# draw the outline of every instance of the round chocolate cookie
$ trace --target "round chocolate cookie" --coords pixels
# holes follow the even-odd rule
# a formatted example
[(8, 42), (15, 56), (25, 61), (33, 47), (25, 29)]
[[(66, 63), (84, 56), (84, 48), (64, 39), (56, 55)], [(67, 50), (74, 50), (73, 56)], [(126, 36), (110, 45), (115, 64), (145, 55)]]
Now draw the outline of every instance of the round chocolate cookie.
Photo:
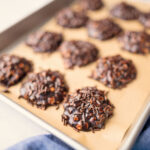
[(34, 49), (34, 51), (39, 52), (52, 52), (56, 50), (59, 46), (61, 43), (63, 39), (63, 38), (62, 34), (59, 34), (59, 33), (44, 31), (46, 32), (41, 31), (37, 31), (39, 32), (36, 32), (30, 35), (26, 42), (26, 44)]
[(86, 25), (86, 23), (88, 19), (88, 18), (85, 14), (85, 13), (81, 11), (82, 12), (78, 12), (73, 10), (69, 8), (66, 8), (64, 9), (58, 13), (58, 14), (56, 18), (57, 19), (57, 23), (62, 26), (68, 28), (78, 28)]
[(150, 28), (150, 12), (148, 13), (144, 13), (140, 15), (139, 20), (146, 28)]
[(30, 61), (26, 60), (26, 59), (15, 55), (5, 54), (0, 56), (0, 84), (1, 84), (7, 87), (11, 86), (19, 82), (28, 72), (32, 70), (32, 65)]
[(57, 105), (63, 101), (68, 91), (68, 89), (65, 83), (63, 76), (58, 72), (57, 71), (53, 72), (49, 70), (48, 70), (38, 73), (34, 73), (30, 74), (28, 78), (23, 84), (20, 90), (20, 98), (23, 98), (33, 105), (35, 105), (40, 108), (42, 109), (46, 109), (49, 106), (53, 105)]
[(106, 40), (112, 38), (120, 33), (122, 30), (119, 26), (110, 19), (104, 19), (102, 20), (96, 21), (92, 21), (92, 20), (88, 22), (87, 27), (88, 31), (88, 35), (93, 38), (96, 38), (100, 40)]
[(103, 7), (103, 3), (102, 0), (79, 0), (79, 4), (82, 9), (85, 10), (95, 10), (99, 9)]
[(98, 56), (98, 49), (92, 44), (88, 42), (82, 41), (78, 41), (72, 40), (74, 41), (66, 41), (62, 44), (60, 48), (61, 54), (64, 60), (65, 69), (66, 68), (73, 68), (74, 66), (78, 66), (80, 67), (88, 64), (97, 60)]
[(139, 10), (138, 10), (134, 7), (133, 6), (128, 4), (124, 2), (123, 2), (119, 4), (118, 4), (112, 8), (110, 12), (112, 16), (125, 20), (131, 20), (138, 19), (138, 18), (140, 14)]
[(93, 71), (91, 76), (92, 78), (101, 82), (105, 85), (112, 88), (120, 88), (124, 87), (127, 83), (131, 82), (132, 80), (136, 78), (136, 73), (137, 75), (136, 69), (134, 65), (131, 60), (128, 60), (123, 58), (119, 55), (115, 55), (117, 56), (111, 56), (103, 58), (100, 58), (97, 65), (96, 69)]
[(142, 32), (128, 31), (126, 32), (122, 35), (119, 37), (119, 41), (121, 42), (123, 49), (132, 53), (142, 54), (146, 54), (150, 52), (150, 35), (146, 34), (148, 33)]
[(89, 131), (100, 130), (105, 124), (108, 119), (113, 115), (113, 111), (114, 107), (110, 102), (107, 96), (106, 92), (99, 90), (95, 87), (87, 87), (80, 89), (76, 90), (76, 92), (67, 96), (67, 97), (64, 104), (64, 112), (62, 116), (62, 120), (64, 123), (64, 125), (70, 124), (69, 125), (78, 131)]

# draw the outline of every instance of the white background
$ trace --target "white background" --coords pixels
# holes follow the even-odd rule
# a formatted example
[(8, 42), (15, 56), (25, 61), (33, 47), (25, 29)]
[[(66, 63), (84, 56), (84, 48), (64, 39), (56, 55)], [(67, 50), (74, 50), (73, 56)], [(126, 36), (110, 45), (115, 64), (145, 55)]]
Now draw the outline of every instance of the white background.
[(53, 0), (0, 0), (0, 32), (2, 31), (13, 24), (18, 21), (22, 18), (28, 15), (40, 7), (44, 6), (46, 4), (51, 1)]

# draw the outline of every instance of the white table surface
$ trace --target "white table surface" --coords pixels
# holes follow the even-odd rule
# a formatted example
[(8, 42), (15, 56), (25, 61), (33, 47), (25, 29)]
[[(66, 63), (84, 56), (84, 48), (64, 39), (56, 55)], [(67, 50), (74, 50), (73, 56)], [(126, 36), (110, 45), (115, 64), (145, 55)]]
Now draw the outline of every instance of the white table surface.
[(39, 126), (27, 118), (23, 115), (18, 112), (8, 105), (0, 101), (0, 150), (2, 150), (23, 140), (30, 137), (42, 134), (44, 134), (49, 133), (43, 129)]
[[(29, 137), (36, 136), (34, 135), (44, 134), (48, 132), (46, 131), (30, 120), (23, 115), (19, 113), (15, 110), (6, 104), (0, 101), (0, 150), (2, 150), (16, 143)], [(4, 31), (5, 30), (16, 22), (20, 20), (24, 17), (36, 10), (41, 6), (43, 6), (52, 0), (0, 0), (0, 21), (1, 19), (0, 28), (0, 32)]]
[(32, 13), (32, 12), (45, 5), (51, 1), (53, 0), (0, 0), (0, 21), (1, 19), (0, 28), (0, 32), (4, 30), (15, 23), (16, 22), (17, 22), (22, 18), (27, 16)]

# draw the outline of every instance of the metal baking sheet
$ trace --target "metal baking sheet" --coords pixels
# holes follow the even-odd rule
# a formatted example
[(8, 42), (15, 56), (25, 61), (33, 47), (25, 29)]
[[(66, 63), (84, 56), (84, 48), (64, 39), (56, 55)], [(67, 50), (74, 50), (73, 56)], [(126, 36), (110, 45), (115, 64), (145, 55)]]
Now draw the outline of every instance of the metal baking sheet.
[[(12, 27), (1, 34), (0, 35), (0, 44), (1, 42), (0, 49), (4, 52), (7, 50), (11, 50), (16, 44), (24, 39), (25, 34), (39, 27), (41, 23), (46, 21), (50, 18), (51, 14), (53, 14), (59, 10), (63, 7), (66, 6), (72, 2), (74, 1), (72, 0), (55, 0), (55, 1), (51, 3), (35, 13), (28, 17), (23, 20)], [(0, 94), (0, 99), (13, 107), (43, 127), (67, 143), (71, 146), (76, 149), (86, 149), (85, 147), (80, 144), (76, 141), (67, 136), (44, 121), (33, 114), (19, 105), (15, 103), (6, 97), (4, 95)], [(123, 150), (130, 149), (140, 131), (144, 124), (149, 114), (150, 106), (150, 98), (148, 97), (147, 103), (141, 111), (141, 113), (139, 116), (132, 125), (128, 131), (122, 142), (120, 149)], [(5, 49), (4, 50), (5, 47), (10, 47)], [(16, 42), (13, 44), (11, 43)]]

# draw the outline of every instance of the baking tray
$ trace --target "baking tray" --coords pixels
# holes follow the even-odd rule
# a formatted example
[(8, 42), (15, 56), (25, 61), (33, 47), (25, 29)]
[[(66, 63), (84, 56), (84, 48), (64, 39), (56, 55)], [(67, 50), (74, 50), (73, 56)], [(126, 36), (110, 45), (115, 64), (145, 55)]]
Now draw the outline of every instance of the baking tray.
[[(30, 16), (24, 19), (13, 26), (7, 30), (0, 34), (0, 49), (2, 53), (8, 51), (9, 51), (25, 38), (28, 33), (40, 27), (58, 11), (62, 8), (68, 5), (74, 1), (72, 0), (55, 0), (46, 6), (42, 8)], [(10, 105), (17, 110), (22, 113), (53, 134), (65, 142), (69, 145), (76, 149), (81, 150), (87, 149), (87, 148), (83, 146), (76, 141), (67, 136), (60, 131), (56, 129), (49, 124), (44, 121), (30, 112), (2, 94), (0, 94), (0, 100)], [(132, 125), (128, 130), (122, 141), (121, 145), (119, 149), (123, 150), (127, 150), (131, 148), (133, 144), (141, 130), (144, 124), (150, 113), (150, 96), (148, 96), (145, 104), (137, 117)]]

